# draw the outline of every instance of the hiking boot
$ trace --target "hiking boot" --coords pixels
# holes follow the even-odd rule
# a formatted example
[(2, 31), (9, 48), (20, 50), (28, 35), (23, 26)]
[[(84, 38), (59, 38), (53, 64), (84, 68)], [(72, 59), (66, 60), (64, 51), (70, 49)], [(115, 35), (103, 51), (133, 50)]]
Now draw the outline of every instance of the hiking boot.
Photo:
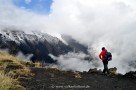
[(106, 75), (106, 73), (101, 73), (101, 75)]

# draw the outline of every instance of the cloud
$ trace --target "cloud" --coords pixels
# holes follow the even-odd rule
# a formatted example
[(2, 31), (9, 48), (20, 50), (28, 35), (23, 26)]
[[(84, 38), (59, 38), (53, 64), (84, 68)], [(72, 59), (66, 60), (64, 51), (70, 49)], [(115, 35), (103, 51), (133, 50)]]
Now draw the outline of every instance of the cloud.
[[(132, 70), (136, 70), (133, 65), (130, 64), (136, 62), (136, 57), (135, 59), (136, 53), (135, 54), (136, 48), (136, 44), (135, 40), (136, 36), (135, 37), (136, 31), (135, 32), (136, 26), (135, 27), (136, 22), (136, 16), (135, 18), (136, 10), (136, 1), (134, 0), (54, 0), (52, 5), (51, 8), (51, 13), (48, 15), (42, 15), (27, 11), (20, 9), (14, 5), (11, 1), (12, 0), (1, 0), (0, 3), (0, 27), (3, 28), (8, 26), (13, 27), (13, 26), (19, 29), (24, 30), (39, 30), (43, 32), (56, 33), (67, 34), (78, 40), (78, 41), (87, 45), (90, 47), (89, 52), (94, 55), (96, 60), (98, 60), (98, 55), (101, 49), (101, 47), (105, 46), (113, 55), (113, 60), (109, 63), (109, 67), (113, 67), (115, 66), (117, 67), (119, 72), (123, 73)], [(97, 67), (100, 68), (102, 67)]]
[(53, 59), (57, 60), (57, 62), (59, 66), (59, 68), (61, 68), (62, 70), (66, 70), (81, 71), (89, 71), (90, 68), (94, 68), (95, 66), (92, 61), (84, 60), (85, 56), (86, 57), (88, 56), (82, 53), (74, 53), (70, 52), (70, 53), (63, 55), (58, 56), (60, 57), (56, 57), (52, 55), (50, 55)]
[(16, 57), (21, 59), (24, 60), (30, 60), (33, 56), (33, 54), (24, 55), (22, 52), (18, 52), (16, 56)]
[(13, 27), (12, 28), (14, 27), (20, 30), (20, 29), (23, 30), (27, 30), (25, 31), (32, 30), (43, 30), (43, 27), (45, 30), (46, 26), (45, 28), (46, 22), (44, 22), (48, 20), (46, 20), (47, 18), (47, 17), (42, 15), (31, 12), (26, 11), (17, 7), (13, 4), (11, 0), (6, 0), (8, 1), (2, 0), (0, 2), (0, 17), (1, 21), (0, 22), (0, 26), (4, 28), (5, 27), (11, 27), (9, 28)]

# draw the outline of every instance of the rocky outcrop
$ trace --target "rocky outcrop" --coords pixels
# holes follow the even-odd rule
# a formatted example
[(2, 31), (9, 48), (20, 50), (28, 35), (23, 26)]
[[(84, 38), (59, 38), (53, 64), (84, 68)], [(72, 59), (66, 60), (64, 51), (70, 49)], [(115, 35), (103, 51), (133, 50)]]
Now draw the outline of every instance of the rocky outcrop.
[(124, 76), (134, 78), (136, 78), (136, 71), (129, 71), (131, 72), (127, 72)]

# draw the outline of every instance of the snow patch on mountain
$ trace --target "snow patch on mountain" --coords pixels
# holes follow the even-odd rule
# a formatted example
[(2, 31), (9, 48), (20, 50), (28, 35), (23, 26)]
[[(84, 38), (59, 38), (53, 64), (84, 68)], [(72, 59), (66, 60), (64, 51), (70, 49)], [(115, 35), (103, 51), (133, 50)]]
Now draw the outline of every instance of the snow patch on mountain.
[(49, 43), (54, 44), (58, 44), (60, 42), (65, 43), (63, 44), (68, 45), (66, 41), (62, 39), (60, 34), (56, 34), (46, 33), (37, 32), (33, 31), (28, 33), (28, 32), (19, 31), (15, 30), (1, 30), (0, 33), (6, 37), (3, 38), (6, 38), (8, 40), (15, 41), (17, 43), (23, 43), (21, 42), (25, 43), (24, 39), (25, 40), (27, 40), (31, 42), (39, 41), (43, 41), (47, 40)]
[(65, 44), (68, 45), (68, 43), (62, 38), (61, 34), (57, 33), (47, 33), (50, 35), (54, 37), (56, 37), (60, 40)]

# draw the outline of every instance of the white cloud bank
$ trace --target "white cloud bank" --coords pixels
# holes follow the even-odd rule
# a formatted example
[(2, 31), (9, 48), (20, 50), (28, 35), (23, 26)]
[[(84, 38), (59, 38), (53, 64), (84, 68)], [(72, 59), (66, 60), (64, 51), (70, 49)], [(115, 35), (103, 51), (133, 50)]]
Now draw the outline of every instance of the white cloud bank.
[(79, 41), (87, 45), (92, 49), (89, 50), (91, 53), (93, 49), (93, 53), (97, 58), (102, 46), (103, 47), (104, 46), (113, 53), (113, 60), (109, 63), (109, 67), (117, 67), (119, 72), (123, 73), (127, 71), (134, 70), (136, 70), (132, 65), (132, 64), (136, 66), (136, 34), (136, 16), (136, 1), (134, 0), (54, 0), (54, 1), (51, 7), (52, 8), (52, 12), (48, 15), (41, 15), (34, 13), (22, 10), (12, 4), (11, 0), (1, 0), (0, 3), (0, 27), (3, 28), (8, 26), (13, 27), (13, 26), (19, 29), (26, 30), (39, 30), (43, 32), (56, 33), (62, 33), (67, 34), (72, 36)]

